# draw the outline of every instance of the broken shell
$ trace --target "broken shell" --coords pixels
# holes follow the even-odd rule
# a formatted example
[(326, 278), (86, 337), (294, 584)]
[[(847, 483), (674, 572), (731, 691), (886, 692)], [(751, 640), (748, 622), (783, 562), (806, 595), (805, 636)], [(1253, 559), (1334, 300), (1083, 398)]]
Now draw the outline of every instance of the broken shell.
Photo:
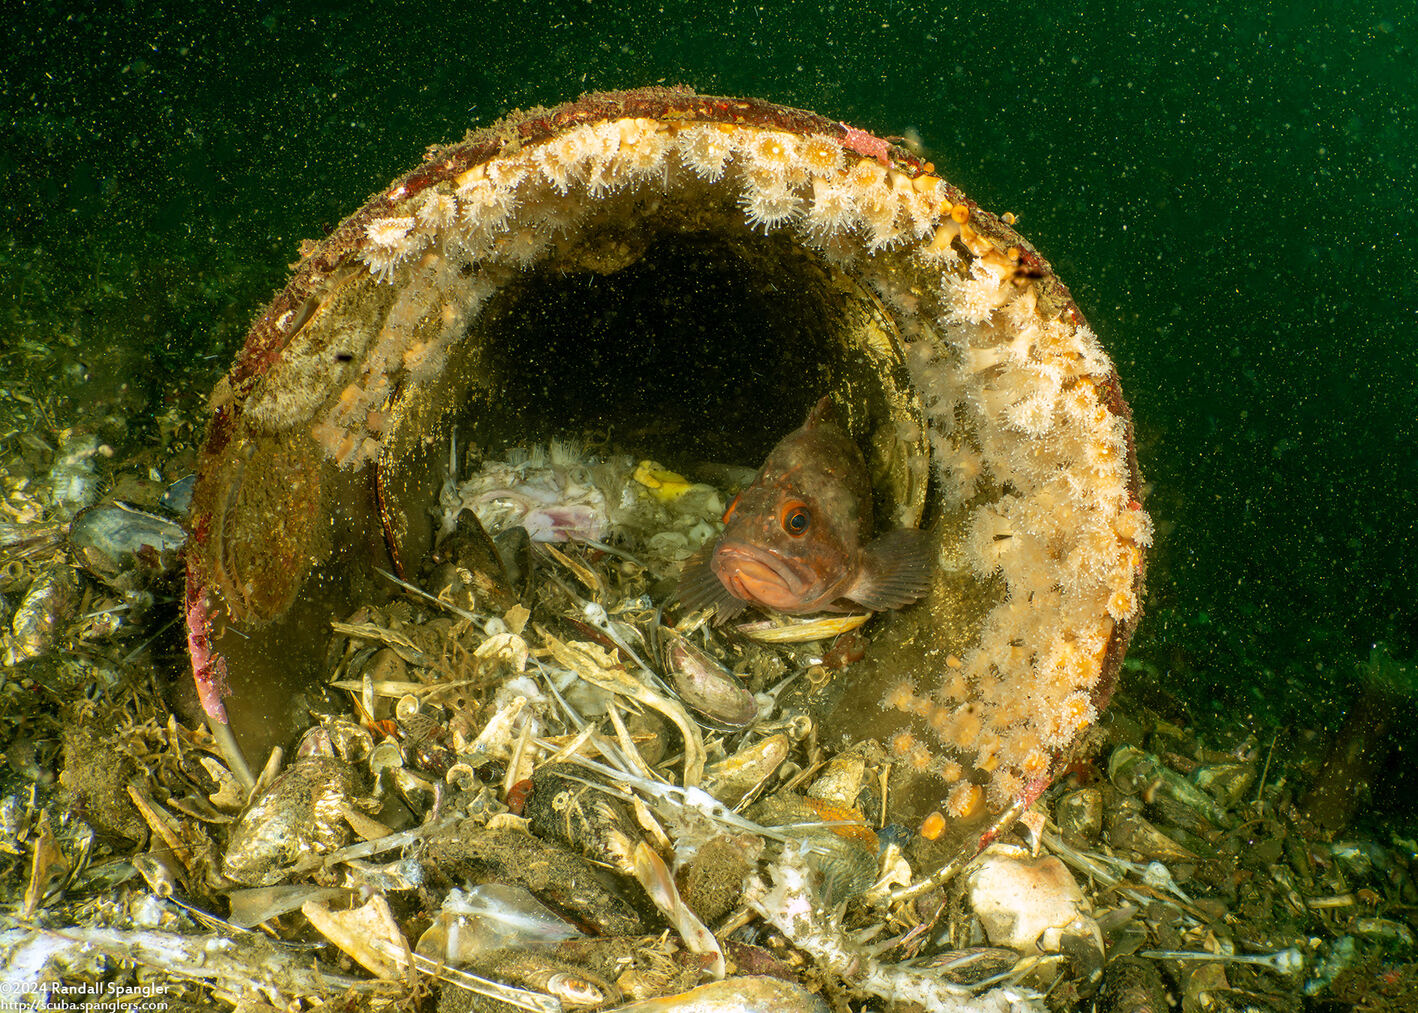
[(866, 782), (866, 759), (859, 750), (851, 750), (836, 755), (829, 760), (825, 768), (808, 788), (807, 794), (812, 797), (843, 806), (855, 806)]
[(179, 874), (172, 852), (160, 851), (153, 851), (133, 857), (132, 865), (142, 877), (154, 895), (165, 898), (171, 897), (176, 889), (180, 887)]
[(351, 763), (357, 763), (367, 760), (374, 747), (373, 738), (369, 730), (357, 723), (346, 718), (335, 717), (325, 719), (322, 724), (328, 736), (333, 754)]
[(347, 910), (333, 910), (321, 900), (308, 900), (302, 904), (301, 910), (319, 932), (376, 977), (390, 979), (398, 977), (407, 967), (409, 950), (407, 942), (384, 896), (376, 894), (359, 907)]
[(1226, 808), (1234, 807), (1246, 797), (1255, 783), (1257, 772), (1255, 763), (1226, 763), (1204, 765), (1196, 769), (1190, 776), (1192, 782)]
[(395, 719), (402, 723), (415, 719), (419, 716), (422, 706), (420, 698), (412, 694), (405, 694), (396, 701), (394, 711)]
[(797, 984), (769, 977), (730, 977), (722, 981), (708, 983), (681, 994), (639, 1001), (619, 1007), (616, 1013), (737, 1013), (744, 1010), (760, 1011), (764, 1013), (827, 1013), (829, 1007), (820, 997)]
[(226, 895), (230, 906), (227, 920), (242, 928), (254, 928), (262, 923), (299, 908), (308, 901), (330, 901), (347, 899), (354, 896), (354, 892), (344, 887), (329, 887), (303, 883), (297, 884), (264, 886), (229, 891)]
[(746, 637), (760, 642), (781, 644), (807, 642), (825, 639), (858, 629), (872, 617), (871, 613), (807, 618), (790, 616), (777, 616), (757, 622), (738, 625), (734, 628)]
[(139, 577), (133, 571), (141, 569), (150, 574), (160, 574), (172, 568), (186, 539), (186, 532), (175, 521), (117, 503), (109, 503), (86, 509), (75, 518), (70, 529), (69, 546), (77, 563), (101, 580), (122, 590), (132, 590)]
[(1054, 818), (1068, 844), (1074, 847), (1084, 846), (1096, 840), (1101, 833), (1103, 818), (1103, 795), (1097, 788), (1083, 788), (1063, 795), (1056, 804)]
[(59, 624), (67, 619), (73, 608), (77, 585), (73, 569), (66, 563), (55, 563), (40, 571), (16, 609), (11, 625), (12, 636), (5, 638), (5, 664), (11, 666), (47, 653), (54, 644)]
[(1385, 943), (1402, 950), (1411, 951), (1416, 943), (1413, 931), (1408, 925), (1392, 919), (1379, 917), (1359, 917), (1352, 921), (1349, 928), (1352, 933), (1361, 938)]
[(9, 789), (0, 799), (0, 854), (19, 856), (25, 854), (27, 846), (26, 839), (36, 812), (36, 802), (38, 795), (38, 786), (32, 782), (21, 789)]
[(450, 766), (445, 775), (445, 783), (459, 792), (472, 792), (480, 786), (481, 780), (476, 769), (466, 762), (458, 761)]
[(368, 765), (371, 773), (377, 778), (386, 771), (402, 768), (404, 764), (403, 746), (395, 739), (386, 739), (374, 746), (368, 757)]
[(1148, 804), (1168, 800), (1192, 809), (1203, 819), (1215, 827), (1227, 827), (1234, 823), (1227, 812), (1208, 795), (1164, 764), (1157, 757), (1129, 745), (1121, 745), (1109, 756), (1108, 769), (1109, 777), (1118, 790), (1128, 795), (1138, 795)]
[(754, 697), (729, 670), (687, 638), (666, 627), (660, 627), (656, 632), (663, 666), (670, 683), (681, 700), (714, 725), (737, 730), (750, 726), (758, 715), (758, 705)]
[(228, 878), (252, 886), (270, 885), (316, 866), (324, 855), (346, 844), (351, 831), (341, 811), (353, 802), (357, 788), (353, 769), (346, 762), (330, 756), (308, 756), (291, 763), (233, 825), (222, 869)]
[(97, 496), (97, 479), (94, 457), (112, 454), (112, 450), (102, 446), (94, 433), (75, 428), (66, 428), (58, 433), (58, 447), (48, 476), (53, 502), (62, 510), (72, 513), (89, 506)]
[(1060, 952), (1065, 935), (1079, 936), (1091, 941), (1101, 961), (1104, 941), (1087, 900), (1063, 862), (1050, 854), (1035, 859), (995, 844), (980, 855), (965, 872), (964, 881), (970, 906), (980, 920), (991, 943), (1027, 954)]
[[(22, 912), (25, 918), (29, 918), (69, 883), (74, 875), (87, 864), (94, 833), (80, 820), (68, 812), (57, 816), (49, 809), (39, 815), (37, 833), (34, 838), (28, 881), (24, 892)], [(78, 847), (65, 846), (78, 843)], [(82, 833), (76, 837), (75, 830)]]
[(788, 734), (780, 732), (743, 747), (731, 756), (708, 766), (702, 786), (706, 792), (727, 806), (735, 807), (746, 797), (772, 777), (792, 750)]
[(163, 493), (158, 504), (160, 508), (177, 517), (184, 517), (190, 508), (192, 493), (196, 483), (196, 475), (191, 473), (172, 482)]
[(1204, 840), (1211, 844), (1219, 843), (1222, 837), (1220, 829), (1203, 814), (1190, 806), (1177, 801), (1166, 792), (1160, 791), (1146, 792), (1141, 796), (1145, 803), (1145, 811), (1160, 825), (1170, 831), (1175, 830), (1187, 835), (1192, 839)]
[(1192, 862), (1198, 859), (1198, 854), (1190, 850), (1149, 822), (1136, 808), (1120, 805), (1108, 813), (1108, 841), (1115, 848), (1128, 850), (1144, 858), (1172, 861)]
[(404, 767), (397, 767), (390, 770), (390, 779), (395, 789), (408, 805), (413, 813), (420, 816), (433, 807), (438, 795), (438, 789), (435, 784)]
[(466, 892), (455, 889), (448, 894), (437, 917), (416, 943), (415, 951), (441, 964), (464, 964), (491, 950), (581, 937), (581, 932), (551, 911), (524, 888), (500, 883), (486, 883), (472, 887)]

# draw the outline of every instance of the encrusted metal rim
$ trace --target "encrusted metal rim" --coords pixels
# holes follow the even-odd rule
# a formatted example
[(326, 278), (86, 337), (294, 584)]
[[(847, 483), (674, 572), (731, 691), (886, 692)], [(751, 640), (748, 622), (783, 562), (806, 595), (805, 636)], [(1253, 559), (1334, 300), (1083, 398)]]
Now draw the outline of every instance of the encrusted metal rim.
[[(370, 243), (370, 226), (428, 188), (456, 178), (495, 157), (509, 155), (583, 125), (627, 118), (642, 118), (677, 127), (719, 123), (831, 137), (847, 152), (913, 179), (933, 174), (933, 167), (910, 152), (872, 134), (813, 113), (753, 99), (701, 96), (679, 88), (648, 88), (633, 91), (589, 94), (561, 106), (512, 114), (495, 125), (469, 133), (460, 143), (429, 148), (423, 163), (368, 201), (321, 242), (302, 244), (303, 257), (290, 281), (254, 322), (233, 367), (212, 397), (213, 415), (201, 456), (205, 462), (221, 455), (236, 432), (246, 400), (309, 318), (311, 300)], [(194, 672), (204, 708), (216, 726), (226, 723), (221, 701), (222, 659), (212, 653), (210, 623), (213, 589), (201, 554), (210, 537), (211, 514), (193, 516), (194, 545), (187, 555), (187, 621)], [(1031, 280), (1043, 313), (1086, 327), (1066, 287), (1054, 275), (1048, 263), (1008, 225), (941, 180), (940, 192), (962, 211), (972, 230), (1000, 249), (1008, 249), (1020, 272)], [(1140, 509), (1141, 488), (1130, 414), (1115, 371), (1091, 378), (1104, 409), (1122, 423), (1126, 460), (1126, 486), (1132, 509)], [(1141, 606), (1114, 622), (1091, 693), (1096, 710), (1101, 711), (1112, 694), (1124, 654), (1141, 614)], [(1064, 757), (1057, 755), (1045, 774), (1027, 785), (1026, 793), (1036, 795), (1056, 773)], [(1132, 593), (1140, 603), (1145, 583), (1141, 552), (1132, 579)]]

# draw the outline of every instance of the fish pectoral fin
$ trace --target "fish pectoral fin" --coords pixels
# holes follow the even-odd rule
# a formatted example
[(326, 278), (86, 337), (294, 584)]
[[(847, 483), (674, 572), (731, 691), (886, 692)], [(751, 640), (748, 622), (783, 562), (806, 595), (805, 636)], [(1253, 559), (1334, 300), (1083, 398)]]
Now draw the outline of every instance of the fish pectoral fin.
[(923, 596), (929, 587), (931, 574), (931, 542), (926, 533), (918, 529), (901, 528), (877, 538), (863, 550), (860, 570), (855, 580), (842, 596), (874, 611), (897, 609), (913, 603)]
[(671, 600), (678, 603), (684, 610), (691, 611), (713, 606), (717, 609), (715, 621), (717, 625), (741, 610), (746, 604), (731, 594), (711, 568), (710, 564), (715, 544), (711, 542), (687, 560)]
[(726, 597), (715, 602), (716, 611), (711, 624), (718, 627), (737, 617), (742, 611), (748, 607), (748, 603), (731, 595), (727, 595)]

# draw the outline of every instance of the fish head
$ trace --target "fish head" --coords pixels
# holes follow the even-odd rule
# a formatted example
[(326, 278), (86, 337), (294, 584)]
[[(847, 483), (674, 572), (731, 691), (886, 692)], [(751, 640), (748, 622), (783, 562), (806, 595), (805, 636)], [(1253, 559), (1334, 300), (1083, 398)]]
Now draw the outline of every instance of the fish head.
[(775, 446), (752, 484), (739, 495), (725, 516), (725, 528), (713, 552), (709, 565), (727, 591), (739, 599), (780, 612), (807, 612), (829, 606), (856, 577), (862, 543), (870, 534), (872, 524), (870, 490), (861, 451), (819, 406), (805, 425)]

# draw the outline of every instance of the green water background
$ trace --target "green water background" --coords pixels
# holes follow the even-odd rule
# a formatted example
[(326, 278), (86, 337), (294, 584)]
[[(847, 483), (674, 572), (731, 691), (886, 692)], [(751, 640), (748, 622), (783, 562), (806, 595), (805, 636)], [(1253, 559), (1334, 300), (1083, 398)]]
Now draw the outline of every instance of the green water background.
[(1266, 5), (1219, 15), (1206, 3), (1178, 11), (1130, 5), (797, 4), (493, 3), (468, 5), (262, 4), (30, 4), (7, 6), (0, 179), (0, 434), (100, 403), (128, 416), (137, 434), (160, 430), (164, 411), (200, 401), (231, 358), (253, 314), (285, 278), (301, 237), (317, 237), (437, 143), (522, 105), (555, 103), (589, 89), (681, 82), (706, 93), (749, 94), (815, 110), (886, 135), (917, 131), (942, 173), (986, 207), (1019, 215), (1019, 228), (1052, 262), (1116, 361), (1132, 406), (1158, 534), (1146, 622), (1133, 653), (1199, 722), (1213, 713), (1260, 724), (1338, 722), (1357, 666), (1378, 642), (1404, 660), (1417, 652), (1418, 313), (1413, 222), (1418, 159), (1418, 23), (1411, 4)]

